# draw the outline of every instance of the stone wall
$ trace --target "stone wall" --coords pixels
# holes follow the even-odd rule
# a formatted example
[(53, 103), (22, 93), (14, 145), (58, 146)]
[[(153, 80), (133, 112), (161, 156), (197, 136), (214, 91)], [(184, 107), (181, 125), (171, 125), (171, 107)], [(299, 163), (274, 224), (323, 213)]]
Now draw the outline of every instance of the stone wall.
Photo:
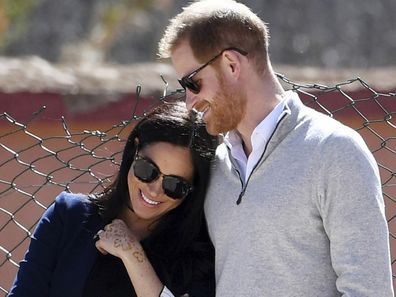
[[(176, 14), (187, 1), (175, 0), (66, 0), (37, 0), (24, 21), (24, 27), (18, 31), (17, 37), (10, 37), (14, 27), (12, 23), (4, 33), (6, 37), (0, 50), (0, 54), (11, 56), (36, 55), (53, 62), (66, 61), (131, 63), (156, 60), (156, 45), (170, 17)], [(396, 62), (396, 1), (392, 0), (338, 0), (324, 1), (294, 0), (247, 0), (243, 2), (248, 5), (269, 24), (271, 35), (270, 53), (275, 64), (287, 64), (299, 66), (314, 66), (332, 68), (394, 66)]]

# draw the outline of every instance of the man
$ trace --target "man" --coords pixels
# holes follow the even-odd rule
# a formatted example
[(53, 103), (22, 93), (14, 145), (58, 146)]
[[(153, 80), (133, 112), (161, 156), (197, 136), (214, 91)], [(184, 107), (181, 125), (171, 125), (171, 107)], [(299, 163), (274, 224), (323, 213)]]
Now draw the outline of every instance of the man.
[(159, 45), (160, 57), (171, 58), (177, 72), (182, 77), (179, 81), (186, 91), (186, 102), (189, 109), (201, 113), (211, 134), (225, 133), (224, 143), (219, 147), (205, 207), (210, 234), (216, 249), (216, 293), (217, 297), (298, 296), (318, 296), (322, 297), (351, 296), (389, 297), (393, 296), (388, 233), (378, 169), (375, 161), (361, 137), (353, 130), (330, 118), (303, 105), (296, 93), (283, 91), (272, 69), (268, 53), (268, 34), (266, 24), (244, 5), (231, 0), (194, 2), (183, 9), (181, 13), (172, 19)]

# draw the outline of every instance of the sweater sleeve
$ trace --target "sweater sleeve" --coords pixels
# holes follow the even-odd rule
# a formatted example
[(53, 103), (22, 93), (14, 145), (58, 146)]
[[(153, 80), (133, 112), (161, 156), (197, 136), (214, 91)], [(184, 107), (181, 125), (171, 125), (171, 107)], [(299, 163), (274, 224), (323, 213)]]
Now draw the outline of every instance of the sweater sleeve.
[(15, 280), (8, 296), (11, 297), (42, 297), (49, 296), (50, 285), (51, 277), (56, 265), (58, 256), (58, 249), (62, 236), (63, 225), (62, 218), (62, 214), (65, 202), (64, 194), (62, 193), (57, 198), (55, 202), (45, 212), (41, 218), (35, 230), (25, 257), (20, 263), (20, 267)]
[(353, 131), (350, 135), (333, 135), (328, 139), (322, 156), (323, 164), (321, 172), (320, 206), (324, 227), (330, 242), (330, 249), (332, 266), (337, 276), (336, 287), (343, 297), (361, 297), (366, 296), (389, 297), (393, 296), (392, 281), (392, 275), (390, 263), (389, 236), (378, 168), (374, 158), (359, 135)]

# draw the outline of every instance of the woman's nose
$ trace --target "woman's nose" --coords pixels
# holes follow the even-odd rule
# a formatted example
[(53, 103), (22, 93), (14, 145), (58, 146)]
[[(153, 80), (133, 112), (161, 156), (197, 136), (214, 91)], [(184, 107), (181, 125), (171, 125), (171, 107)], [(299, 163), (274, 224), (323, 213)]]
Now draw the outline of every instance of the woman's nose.
[(162, 194), (162, 177), (161, 177), (156, 180), (147, 184), (147, 187), (149, 192), (152, 197), (156, 197), (161, 194)]

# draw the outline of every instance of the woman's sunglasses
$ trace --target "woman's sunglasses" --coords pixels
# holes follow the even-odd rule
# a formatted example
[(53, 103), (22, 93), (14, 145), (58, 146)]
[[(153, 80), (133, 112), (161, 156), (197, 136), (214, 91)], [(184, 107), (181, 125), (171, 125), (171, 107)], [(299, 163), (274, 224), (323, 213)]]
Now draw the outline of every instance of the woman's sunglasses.
[(163, 174), (155, 163), (151, 160), (145, 157), (136, 154), (132, 167), (136, 178), (145, 183), (150, 183), (156, 180), (162, 175), (162, 187), (165, 194), (169, 197), (173, 199), (182, 199), (186, 197), (193, 189), (192, 185), (182, 177), (174, 175), (167, 175)]
[(231, 47), (223, 50), (207, 62), (195, 70), (188, 74), (184, 76), (180, 79), (178, 80), (180, 84), (183, 88), (184, 90), (189, 89), (192, 93), (197, 94), (201, 91), (201, 87), (197, 82), (193, 80), (193, 77), (199, 72), (207, 66), (213, 62), (219, 57), (226, 51), (228, 50), (232, 50), (237, 52), (245, 56), (248, 54), (246, 51), (233, 47)]

